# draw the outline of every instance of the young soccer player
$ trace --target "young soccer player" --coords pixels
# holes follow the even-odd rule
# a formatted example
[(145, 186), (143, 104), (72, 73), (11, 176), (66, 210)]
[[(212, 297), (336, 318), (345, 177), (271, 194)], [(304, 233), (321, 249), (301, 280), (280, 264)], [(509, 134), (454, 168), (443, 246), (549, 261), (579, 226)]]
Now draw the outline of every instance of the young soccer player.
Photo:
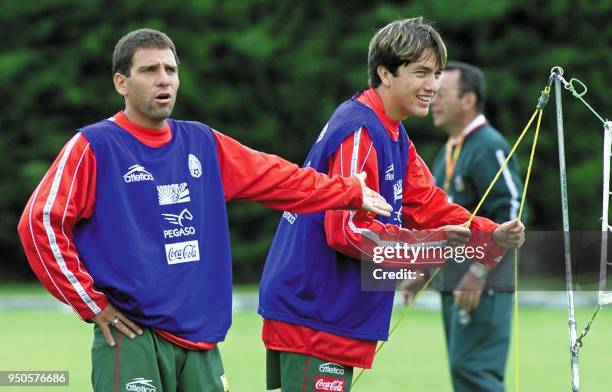
[[(326, 174), (348, 176), (363, 170), (368, 174), (368, 185), (381, 193), (394, 209), (390, 217), (375, 217), (370, 214), (334, 211), (296, 215), (281, 221), (267, 259), (261, 283), (259, 312), (264, 318), (262, 338), (267, 349), (267, 388), (288, 391), (349, 391), (354, 367), (371, 368), (377, 341), (387, 340), (394, 291), (367, 291), (362, 289), (362, 259), (371, 259), (372, 246), (405, 240), (417, 240), (422, 236), (410, 230), (429, 230), (428, 241), (448, 240), (455, 245), (465, 244), (470, 238), (470, 229), (459, 227), (468, 220), (470, 213), (460, 206), (449, 202), (445, 193), (434, 185), (433, 177), (418, 154), (401, 122), (410, 116), (425, 117), (438, 86), (438, 79), (446, 61), (446, 49), (438, 32), (420, 18), (393, 21), (377, 32), (370, 42), (368, 57), (368, 72), (370, 88), (359, 93), (338, 107), (311, 148), (306, 165)], [(524, 240), (524, 225), (516, 220), (499, 225), (485, 218), (475, 218), (471, 225), (472, 241), (479, 240), (487, 255), (481, 262), (493, 266), (507, 248), (519, 246)]]

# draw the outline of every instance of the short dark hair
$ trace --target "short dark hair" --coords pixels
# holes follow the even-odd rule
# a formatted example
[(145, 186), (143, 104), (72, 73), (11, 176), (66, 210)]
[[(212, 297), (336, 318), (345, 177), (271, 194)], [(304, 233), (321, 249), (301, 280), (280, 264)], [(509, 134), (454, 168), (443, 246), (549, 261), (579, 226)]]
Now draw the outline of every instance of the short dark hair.
[(176, 63), (179, 64), (179, 60), (177, 54), (174, 43), (165, 33), (151, 29), (143, 28), (131, 32), (122, 37), (117, 43), (114, 49), (112, 63), (113, 76), (116, 72), (130, 77), (130, 71), (132, 64), (133, 56), (137, 49), (144, 48), (167, 49), (171, 49), (173, 53)]
[(449, 61), (444, 70), (446, 71), (457, 70), (459, 71), (459, 87), (461, 91), (461, 96), (468, 92), (474, 92), (476, 96), (476, 109), (481, 114), (484, 110), (486, 99), (486, 84), (484, 75), (481, 69), (473, 65), (467, 63), (455, 61)]
[(368, 80), (370, 87), (377, 87), (382, 83), (377, 71), (379, 66), (384, 66), (396, 77), (397, 68), (403, 65), (420, 60), (425, 50), (430, 48), (434, 51), (439, 69), (443, 68), (446, 62), (447, 54), (445, 45), (439, 33), (429, 24), (424, 21), (423, 17), (398, 20), (390, 23), (378, 31), (370, 41), (368, 55)]

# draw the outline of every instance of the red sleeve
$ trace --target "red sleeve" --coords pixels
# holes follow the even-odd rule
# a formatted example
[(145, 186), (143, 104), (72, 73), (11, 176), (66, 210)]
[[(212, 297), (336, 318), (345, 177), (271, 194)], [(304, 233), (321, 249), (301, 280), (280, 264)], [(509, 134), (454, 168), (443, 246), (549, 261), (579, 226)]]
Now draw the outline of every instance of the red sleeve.
[(92, 278), (81, 262), (73, 240), (72, 229), (79, 220), (91, 217), (94, 208), (95, 196), (96, 161), (88, 142), (84, 136), (77, 134), (66, 144), (31, 196), (21, 217), (18, 227), (18, 232), (29, 263), (34, 272), (46, 288), (58, 299), (71, 306), (82, 319), (88, 319), (100, 312), (108, 303), (105, 294), (95, 290)]
[(310, 168), (303, 169), (277, 156), (255, 151), (216, 131), (218, 158), (226, 200), (237, 199), (260, 202), (269, 207), (279, 210), (286, 210), (297, 213), (310, 213), (322, 211), (329, 209), (360, 209), (362, 204), (362, 193), (359, 181), (355, 178), (342, 178), (338, 176), (331, 178)]
[[(445, 233), (439, 230), (408, 230), (393, 224), (385, 224), (375, 219), (375, 215), (361, 211), (327, 211), (325, 218), (325, 231), (328, 245), (337, 251), (356, 259), (371, 260), (375, 252), (374, 248), (383, 246), (390, 247), (406, 244), (439, 244), (446, 239)], [(378, 192), (379, 188), (379, 178), (377, 158), (377, 154), (366, 128), (362, 128), (345, 139), (330, 161), (330, 166), (329, 176), (336, 175), (348, 176), (356, 172), (365, 171), (367, 174), (366, 185), (372, 189)], [(394, 259), (385, 258), (385, 263), (400, 264), (405, 267), (406, 262), (419, 263), (410, 267), (426, 268), (443, 263), (445, 259), (425, 258), (399, 261)]]
[[(407, 164), (407, 172), (404, 183), (403, 204), (402, 212), (405, 220), (406, 226), (421, 229), (433, 228), (448, 225), (461, 225), (468, 221), (471, 214), (464, 208), (456, 204), (449, 202), (446, 193), (435, 185), (433, 176), (416, 150), (414, 144), (410, 140)], [(491, 240), (492, 233), (499, 225), (486, 218), (476, 216), (471, 223), (472, 238), (469, 245), (475, 246), (484, 245), (486, 256), (482, 261), (485, 265), (492, 266), (500, 260), (506, 250)]]

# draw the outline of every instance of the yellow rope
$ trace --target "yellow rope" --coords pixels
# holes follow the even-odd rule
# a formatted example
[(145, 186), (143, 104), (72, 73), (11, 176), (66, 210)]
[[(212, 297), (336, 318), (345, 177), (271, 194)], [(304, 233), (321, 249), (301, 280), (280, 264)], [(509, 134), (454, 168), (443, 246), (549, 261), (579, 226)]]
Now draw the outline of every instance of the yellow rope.
[[(514, 318), (514, 379), (515, 385), (514, 390), (518, 392), (519, 390), (519, 314), (518, 291), (518, 249), (515, 249), (514, 254)], [(525, 182), (518, 214), (518, 220), (522, 217), (528, 187), (532, 168), (537, 144), (543, 111), (538, 108), (538, 118), (527, 171)]]
[(465, 225), (469, 226), (477, 214), (479, 210), (505, 168), (512, 157), (515, 151), (527, 132), (536, 116), (539, 110), (535, 110), (533, 114), (527, 125), (525, 127), (517, 140), (510, 151), (504, 162), (491, 182), (489, 186), (482, 197), (480, 201), (472, 213), (469, 219)]
[[(406, 316), (411, 304), (415, 303), (420, 295), (428, 286), (439, 271), (439, 268), (436, 268), (430, 276), (424, 285), (416, 294), (413, 300), (406, 307), (398, 319), (389, 332), (389, 337), (391, 336), (400, 323)], [(367, 369), (361, 369), (357, 376), (352, 382), (351, 387), (353, 387), (365, 371)], [(381, 341), (375, 352), (376, 355), (380, 351), (385, 344), (386, 341)]]

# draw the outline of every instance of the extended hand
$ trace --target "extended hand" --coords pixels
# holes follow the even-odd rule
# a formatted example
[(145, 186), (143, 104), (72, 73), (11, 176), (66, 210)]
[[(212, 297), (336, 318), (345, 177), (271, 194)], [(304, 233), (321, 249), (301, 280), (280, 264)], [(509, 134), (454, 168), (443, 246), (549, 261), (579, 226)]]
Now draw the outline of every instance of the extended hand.
[(525, 240), (525, 228), (523, 224), (520, 220), (516, 219), (515, 220), (509, 221), (502, 224), (493, 232), (493, 240), (498, 244), (503, 247), (508, 248), (516, 248), (521, 247)]
[(454, 292), (454, 301), (456, 306), (469, 312), (478, 307), (485, 281), (477, 277), (468, 269), (462, 278)]
[(142, 335), (143, 333), (141, 328), (126, 317), (111, 304), (109, 303), (100, 313), (90, 319), (100, 327), (107, 342), (110, 346), (114, 346), (115, 344), (114, 340), (110, 331), (110, 326), (114, 326), (119, 331), (131, 339), (135, 338), (135, 334)]
[(446, 232), (446, 236), (449, 246), (453, 247), (457, 247), (466, 245), (470, 239), (471, 235), (470, 229), (462, 225), (448, 225), (440, 228), (443, 230)]
[(364, 171), (355, 175), (359, 180), (361, 184), (363, 197), (363, 203), (361, 209), (370, 212), (387, 217), (390, 216), (393, 210), (392, 206), (388, 204), (384, 198), (379, 194), (366, 186), (365, 181), (367, 175)]

